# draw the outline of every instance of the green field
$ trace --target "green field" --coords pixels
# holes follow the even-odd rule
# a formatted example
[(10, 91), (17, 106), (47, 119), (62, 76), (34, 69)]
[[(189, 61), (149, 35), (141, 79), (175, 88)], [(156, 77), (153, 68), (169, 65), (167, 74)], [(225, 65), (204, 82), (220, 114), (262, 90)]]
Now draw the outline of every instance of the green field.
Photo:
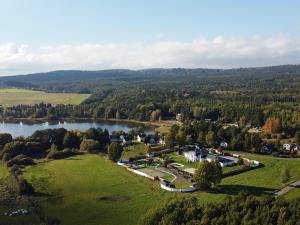
[(0, 89), (0, 105), (7, 106), (9, 106), (21, 104), (31, 105), (41, 103), (41, 102), (55, 104), (53, 105), (60, 104), (79, 104), (90, 96), (89, 94), (66, 93), (48, 93), (41, 91), (35, 91), (23, 89), (19, 89), (11, 88), (9, 89)]
[[(24, 172), (24, 176), (34, 185), (39, 197), (35, 197), (44, 209), (46, 214), (52, 218), (57, 218), (61, 220), (63, 224), (95, 224), (99, 225), (104, 224), (128, 224), (132, 225), (136, 224), (139, 218), (150, 208), (159, 205), (169, 197), (175, 196), (175, 194), (164, 191), (159, 187), (159, 183), (148, 180), (132, 173), (102, 157), (95, 155), (84, 155), (62, 160), (57, 160), (31, 167), (27, 167)], [(284, 186), (281, 182), (280, 174), (283, 167), (289, 168), (291, 173), (291, 178), (290, 182), (300, 178), (300, 160), (296, 159), (280, 159), (268, 156), (240, 153), (245, 157), (258, 160), (263, 163), (263, 167), (230, 177), (224, 178), (222, 182), (216, 190), (210, 193), (204, 192), (196, 192), (192, 194), (178, 194), (181, 196), (196, 196), (201, 203), (212, 202), (221, 202), (228, 195), (236, 195), (240, 191), (245, 190), (250, 192), (257, 196), (272, 192)], [(299, 189), (297, 189), (287, 195), (295, 196), (299, 194)]]
[(124, 148), (124, 151), (122, 153), (121, 159), (129, 159), (131, 157), (142, 155), (146, 155), (147, 153), (146, 149), (146, 145), (143, 143), (134, 143), (134, 145)]
[(256, 169), (234, 176), (226, 178), (222, 181), (223, 188), (227, 189), (229, 193), (236, 191), (240, 188), (245, 189), (253, 193), (259, 194), (262, 193), (268, 193), (274, 191), (283, 187), (287, 184), (281, 184), (281, 172), (283, 168), (289, 168), (291, 176), (290, 182), (300, 179), (300, 159), (285, 159), (277, 158), (270, 156), (259, 155), (247, 153), (238, 153), (242, 156), (251, 159), (257, 160), (264, 165), (260, 168)]
[(282, 197), (287, 200), (293, 200), (297, 198), (300, 198), (300, 187), (296, 187), (296, 188), (290, 191), (284, 195)]
[(60, 219), (63, 224), (68, 224), (72, 225), (77, 224), (102, 225), (117, 224), (132, 225), (137, 224), (138, 219), (142, 215), (150, 208), (161, 204), (162, 201), (173, 194), (161, 190), (158, 182), (154, 182), (133, 174), (100, 156), (94, 155), (84, 155), (62, 160), (52, 161), (41, 165), (27, 168), (24, 175), (34, 186), (40, 194), (39, 201), (45, 210), (48, 216)]
[(0, 179), (4, 178), (8, 175), (8, 171), (6, 167), (0, 162)]

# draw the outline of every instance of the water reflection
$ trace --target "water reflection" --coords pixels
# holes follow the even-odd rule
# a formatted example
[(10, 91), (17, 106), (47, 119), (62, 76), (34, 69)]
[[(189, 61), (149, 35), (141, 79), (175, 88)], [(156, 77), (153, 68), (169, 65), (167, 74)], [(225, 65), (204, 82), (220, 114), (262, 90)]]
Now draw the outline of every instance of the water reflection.
[[(10, 133), (14, 137), (22, 136), (26, 137), (31, 135), (37, 130), (49, 129), (64, 128), (68, 130), (77, 129), (81, 131), (84, 131), (92, 127), (97, 128), (107, 129), (110, 133), (113, 131), (122, 130), (126, 132), (135, 127), (140, 125), (135, 123), (115, 122), (108, 121), (94, 122), (65, 122), (67, 121), (33, 123), (26, 123), (21, 121), (18, 123), (11, 123), (2, 121), (0, 127), (0, 133)], [(148, 133), (152, 131), (150, 128), (147, 128), (146, 131)]]

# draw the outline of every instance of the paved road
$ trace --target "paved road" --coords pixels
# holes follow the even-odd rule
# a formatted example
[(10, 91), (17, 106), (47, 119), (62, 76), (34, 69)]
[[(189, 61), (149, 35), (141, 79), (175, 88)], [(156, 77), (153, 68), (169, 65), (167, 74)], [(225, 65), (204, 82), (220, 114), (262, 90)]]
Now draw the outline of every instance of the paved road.
[(283, 188), (278, 191), (274, 192), (275, 197), (278, 197), (285, 194), (295, 188), (300, 186), (300, 180), (298, 180), (294, 182)]

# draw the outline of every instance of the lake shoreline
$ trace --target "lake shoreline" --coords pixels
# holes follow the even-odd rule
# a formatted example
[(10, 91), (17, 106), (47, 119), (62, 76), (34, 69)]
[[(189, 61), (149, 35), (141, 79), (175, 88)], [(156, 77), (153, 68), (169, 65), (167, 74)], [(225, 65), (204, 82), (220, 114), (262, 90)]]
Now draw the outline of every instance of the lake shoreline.
[(37, 118), (9, 118), (11, 119), (6, 119), (2, 120), (2, 123), (12, 124), (31, 125), (35, 125), (44, 123), (48, 123), (48, 125), (55, 125), (63, 123), (104, 123), (119, 124), (129, 125), (132, 127), (140, 125), (142, 125), (156, 132), (158, 132), (162, 134), (168, 133), (172, 125), (176, 124), (180, 126), (181, 125), (178, 121), (172, 120), (165, 120), (152, 122), (150, 121), (142, 121), (123, 119), (104, 119), (98, 118), (100, 119), (82, 118), (65, 118), (57, 119)]

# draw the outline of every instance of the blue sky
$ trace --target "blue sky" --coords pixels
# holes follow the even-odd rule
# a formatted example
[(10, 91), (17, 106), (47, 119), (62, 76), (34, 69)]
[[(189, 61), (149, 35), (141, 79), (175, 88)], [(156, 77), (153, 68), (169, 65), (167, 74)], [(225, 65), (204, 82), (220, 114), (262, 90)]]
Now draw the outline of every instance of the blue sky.
[[(299, 57), (298, 42), (300, 35), (300, 1), (293, 0), (200, 0), (75, 0), (0, 0), (0, 74), (12, 74), (58, 69), (98, 69), (126, 67), (134, 69), (152, 67), (226, 67), (255, 66), (285, 63), (298, 63), (291, 55)], [(241, 61), (234, 59), (228, 61), (228, 52), (224, 52), (227, 46), (240, 42), (244, 42), (234, 46), (237, 53), (240, 47), (250, 54), (254, 51), (244, 49), (248, 45), (253, 45), (253, 50), (271, 48), (269, 57), (263, 62), (259, 58), (256, 63), (253, 55)], [(215, 61), (206, 59), (199, 60), (203, 55), (193, 53), (181, 50), (188, 45), (198, 48), (199, 52), (210, 51), (206, 48), (217, 49), (213, 44), (216, 39), (220, 40), (224, 44), (217, 50), (216, 55), (226, 53), (223, 60), (215, 57)], [(115, 53), (122, 47), (152, 55), (148, 61), (133, 63), (122, 63), (118, 60), (128, 56), (133, 62), (136, 55), (119, 55)], [(87, 47), (94, 57), (83, 65), (70, 62), (64, 58), (77, 53), (77, 59), (88, 53)], [(168, 58), (159, 62), (153, 62), (152, 58), (156, 57), (155, 53), (162, 49), (169, 50)], [(188, 57), (174, 60), (170, 60), (170, 53), (175, 54), (179, 52)], [(62, 48), (70, 53), (65, 56), (60, 55), (54, 61), (54, 55), (58, 55)], [(204, 49), (202, 44), (192, 44), (204, 38), (207, 43)], [(13, 59), (9, 62), (7, 58), (1, 63), (1, 57), (9, 56)], [(288, 57), (286, 52), (278, 58), (278, 54), (283, 52), (283, 46), (285, 51), (288, 49)], [(267, 42), (263, 47), (257, 42)], [(273, 46), (269, 43), (281, 41)], [(148, 48), (156, 49), (153, 54)], [(68, 50), (64, 49), (65, 45), (68, 45)], [(96, 54), (101, 50), (101, 56)], [(13, 60), (18, 60), (14, 65)], [(276, 56), (276, 60), (270, 60)], [(273, 55), (274, 50), (278, 51)], [(257, 43), (253, 43), (256, 39)], [(107, 52), (106, 56), (103, 52)]]

